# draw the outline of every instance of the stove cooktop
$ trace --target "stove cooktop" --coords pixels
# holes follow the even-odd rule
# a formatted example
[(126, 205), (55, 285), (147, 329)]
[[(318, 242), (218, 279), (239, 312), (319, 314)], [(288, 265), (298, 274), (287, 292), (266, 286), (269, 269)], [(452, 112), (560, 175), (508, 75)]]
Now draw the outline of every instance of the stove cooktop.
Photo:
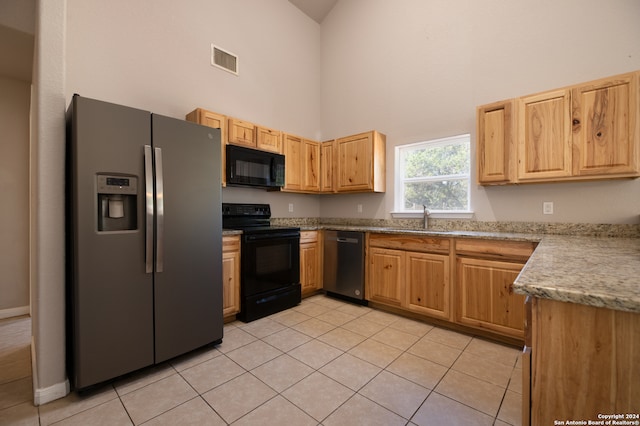
[(224, 229), (234, 229), (241, 230), (245, 233), (263, 233), (272, 232), (295, 231), (299, 232), (299, 227), (273, 226), (270, 223), (271, 213), (270, 204), (222, 203), (222, 224)]

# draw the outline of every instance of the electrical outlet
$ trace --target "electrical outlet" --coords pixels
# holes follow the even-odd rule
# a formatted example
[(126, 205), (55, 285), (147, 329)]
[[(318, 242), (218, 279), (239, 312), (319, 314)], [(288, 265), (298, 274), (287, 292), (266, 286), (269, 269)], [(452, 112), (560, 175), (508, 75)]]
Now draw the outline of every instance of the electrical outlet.
[(543, 214), (548, 215), (550, 215), (554, 213), (554, 203), (552, 202), (543, 202)]
[(290, 213), (294, 211), (294, 207), (293, 203), (289, 203), (288, 208), (288, 210)]
[(362, 213), (363, 212), (363, 208), (362, 204), (357, 204), (357, 211), (358, 213)]

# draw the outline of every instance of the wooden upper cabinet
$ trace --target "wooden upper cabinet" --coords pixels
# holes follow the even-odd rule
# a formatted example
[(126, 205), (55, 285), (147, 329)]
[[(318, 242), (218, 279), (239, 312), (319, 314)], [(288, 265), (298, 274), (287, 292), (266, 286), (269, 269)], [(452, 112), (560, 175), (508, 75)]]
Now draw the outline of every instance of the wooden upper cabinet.
[(479, 184), (502, 184), (511, 182), (515, 180), (515, 174), (516, 152), (514, 144), (515, 140), (515, 100), (508, 100), (477, 107), (477, 127), (476, 131), (478, 168), (477, 179)]
[(198, 108), (186, 115), (186, 120), (214, 128), (220, 129), (221, 133), (221, 182), (223, 187), (226, 186), (226, 155), (227, 133), (227, 117), (221, 114), (220, 114), (200, 108)]
[(278, 130), (271, 129), (263, 126), (256, 126), (256, 148), (264, 151), (268, 151), (280, 154), (283, 152), (282, 143), (282, 132)]
[(335, 192), (334, 166), (335, 162), (334, 157), (334, 141), (332, 140), (320, 144), (320, 192), (325, 193), (331, 193)]
[(200, 108), (198, 108), (186, 115), (186, 120), (210, 127), (215, 128), (221, 129), (221, 139), (222, 144), (225, 144), (227, 140), (227, 117), (224, 115), (210, 111)]
[(519, 98), (518, 103), (518, 181), (533, 179), (552, 179), (568, 177), (572, 175), (571, 114), (571, 90), (563, 89)]
[(254, 148), (257, 148), (256, 139), (256, 126), (252, 123), (233, 118), (228, 118), (228, 143)]
[(638, 108), (638, 80), (640, 72), (636, 72), (600, 80), (576, 87), (572, 90), (573, 138), (574, 147), (573, 156), (573, 174), (577, 176), (630, 174), (637, 175), (639, 170), (638, 149), (638, 140), (640, 140), (640, 108)]
[(285, 156), (285, 185), (282, 191), (299, 192), (318, 193), (320, 189), (320, 143), (286, 133), (282, 136)]
[(376, 131), (371, 131), (351, 136), (336, 139), (334, 147), (336, 151), (336, 165), (334, 169), (336, 173), (336, 192), (385, 192), (385, 174), (386, 136)]
[(285, 158), (285, 185), (282, 190), (289, 191), (301, 191), (303, 186), (302, 165), (300, 160), (303, 150), (303, 145), (302, 138), (285, 133), (283, 137), (284, 152)]
[(302, 190), (316, 193), (320, 191), (320, 144), (315, 141), (303, 139), (303, 147), (301, 159), (302, 165), (302, 173), (303, 177), (302, 184)]
[[(636, 71), (537, 94), (521, 97), (514, 101), (504, 101), (478, 107), (476, 124), (478, 179), (479, 184), (497, 184), (636, 177), (640, 176), (640, 71)], [(516, 165), (515, 174), (513, 169), (514, 161)], [(511, 135), (516, 135), (513, 143)]]

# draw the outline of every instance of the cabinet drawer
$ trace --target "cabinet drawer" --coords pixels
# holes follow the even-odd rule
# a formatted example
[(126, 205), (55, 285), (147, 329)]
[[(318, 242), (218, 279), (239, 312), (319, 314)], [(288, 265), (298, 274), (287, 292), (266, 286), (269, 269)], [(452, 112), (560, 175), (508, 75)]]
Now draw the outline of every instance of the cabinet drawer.
[(301, 231), (300, 234), (300, 244), (313, 243), (317, 242), (318, 240), (318, 231)]
[(224, 252), (240, 251), (240, 237), (237, 235), (233, 235), (231, 236), (223, 236), (222, 243), (222, 248), (223, 252)]
[(500, 241), (473, 239), (459, 239), (455, 241), (455, 250), (457, 255), (492, 258), (495, 259), (507, 259), (521, 261), (526, 261), (531, 255), (538, 243), (532, 242), (510, 241)]
[(369, 235), (369, 246), (376, 247), (396, 249), (409, 251), (437, 253), (449, 253), (450, 243), (450, 239), (444, 238), (415, 236), (392, 234), (377, 234), (373, 233)]

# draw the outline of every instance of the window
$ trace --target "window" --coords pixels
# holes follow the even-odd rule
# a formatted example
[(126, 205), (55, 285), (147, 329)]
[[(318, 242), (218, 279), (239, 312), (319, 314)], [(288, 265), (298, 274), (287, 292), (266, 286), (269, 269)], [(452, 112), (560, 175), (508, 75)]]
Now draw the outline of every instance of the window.
[(396, 146), (395, 209), (398, 213), (422, 212), (424, 204), (431, 212), (455, 213), (468, 212), (470, 208), (470, 134), (400, 146)]

